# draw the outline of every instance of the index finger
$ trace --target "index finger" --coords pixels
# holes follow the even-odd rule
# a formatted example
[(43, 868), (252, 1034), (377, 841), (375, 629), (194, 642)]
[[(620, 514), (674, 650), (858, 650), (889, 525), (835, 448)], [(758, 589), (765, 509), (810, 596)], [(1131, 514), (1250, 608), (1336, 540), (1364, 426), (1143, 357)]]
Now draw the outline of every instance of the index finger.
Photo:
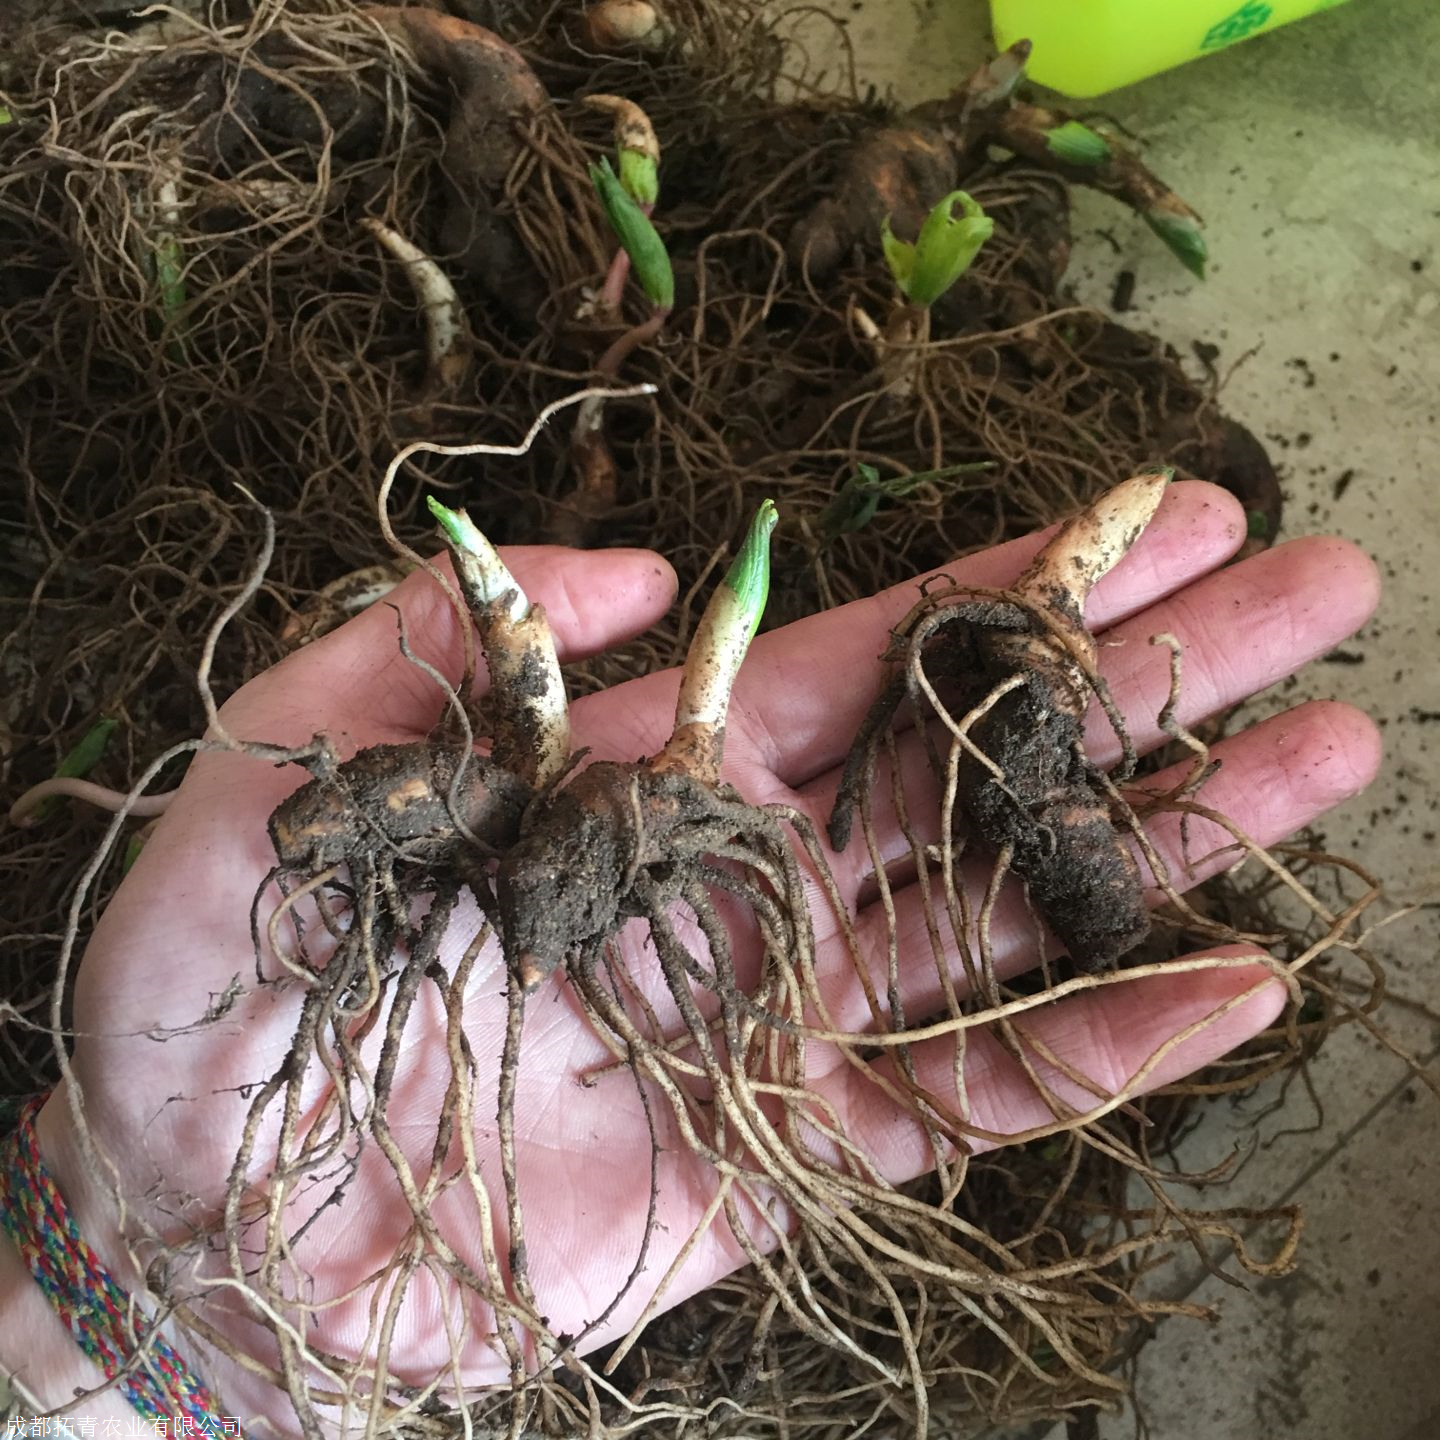
[[(365, 733), (395, 740), (428, 733), (440, 714), (445, 700), (433, 679), (401, 653), (398, 642), (402, 627), (410, 650), (455, 685), (462, 677), (464, 648), (460, 617), (431, 575), (422, 571), (408, 576), (386, 597), (330, 634), (290, 656), (245, 686), (223, 709), (224, 720), (234, 733), (243, 734), (260, 722), (270, 743), (303, 744), (316, 731)], [(556, 546), (503, 547), (502, 556), (531, 601), (546, 608), (561, 662), (582, 658), (645, 630), (663, 615), (676, 594), (676, 575), (668, 562), (652, 551), (631, 549), (582, 551)], [(448, 556), (434, 562), (449, 579), (453, 576)]]

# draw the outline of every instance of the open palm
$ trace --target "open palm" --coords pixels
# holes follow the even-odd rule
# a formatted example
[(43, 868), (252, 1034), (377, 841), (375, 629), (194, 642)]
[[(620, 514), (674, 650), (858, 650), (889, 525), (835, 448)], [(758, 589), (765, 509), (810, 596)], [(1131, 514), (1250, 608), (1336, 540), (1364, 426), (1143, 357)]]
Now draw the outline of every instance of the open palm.
[[(253, 1087), (284, 1061), (300, 1005), (297, 987), (256, 984), (249, 916), (255, 890), (274, 862), (265, 819), (305, 775), (235, 755), (202, 755), (98, 927), (78, 976), (75, 1063), (91, 1127), (154, 1225), (171, 1236), (214, 1223)], [(1146, 643), (1157, 631), (1175, 633), (1187, 653), (1181, 723), (1192, 723), (1278, 680), (1358, 628), (1376, 602), (1375, 573), (1366, 558), (1339, 540), (1299, 540), (1222, 570), (1244, 538), (1244, 518), (1233, 500), (1208, 484), (1174, 484), (1141, 543), (1093, 593), (1087, 620), (1105, 638), (1101, 663), (1142, 753), (1163, 740), (1154, 720), (1166, 696), (1168, 653)], [(528, 1272), (553, 1331), (575, 1334), (611, 1305), (640, 1248), (651, 1187), (652, 1138), (633, 1083), (624, 1073), (581, 1084), (610, 1058), (561, 977), (529, 999), (516, 1108), (517, 1171), (527, 1220)], [(760, 637), (739, 676), (728, 728), (725, 776), (749, 802), (791, 804), (824, 825), (846, 749), (880, 680), (879, 652), (917, 594), (912, 584)], [(234, 736), (296, 745), (323, 731), (346, 756), (364, 746), (425, 736), (442, 709), (435, 685), (398, 653), (395, 611), (382, 604), (245, 686), (221, 712)], [(1355, 710), (1313, 703), (1258, 725), (1217, 747), (1224, 763), (1205, 796), (1265, 844), (1281, 839), (1368, 783), (1379, 757), (1375, 730)], [(1162, 1042), (1258, 983), (1258, 969), (1170, 975), (1056, 1002), (1026, 1018), (1050, 1052), (1103, 1087), (1119, 1087)], [(339, 1203), (324, 1209), (294, 1254), (314, 1302), (341, 1300), (316, 1313), (310, 1335), (319, 1349), (348, 1356), (366, 1348), (371, 1300), (362, 1283), (405, 1243), (412, 1223), (388, 1163), (371, 1147)], [(673, 573), (648, 552), (536, 549), (507, 552), (514, 575), (549, 614), (563, 660), (589, 654), (654, 623), (673, 599)], [(450, 1073), (441, 1003), (421, 994), (403, 1057), (389, 1108), (391, 1130), (413, 1168), (425, 1174)], [(573, 708), (574, 738), (597, 758), (632, 760), (657, 750), (669, 732), (678, 680), (670, 671), (579, 700)], [(661, 1133), (659, 1220), (645, 1272), (586, 1345), (622, 1334), (640, 1313), (714, 1192), (705, 1165)], [(849, 1067), (817, 1048), (809, 1076), (893, 1181), (919, 1174), (930, 1158), (927, 1138)], [(495, 1211), (495, 1251), (507, 1254), (492, 1106), (506, 1015), (504, 966), (495, 947), (481, 955), (465, 1003), (465, 1026), (478, 1067), (477, 1149)], [(1051, 1111), (1007, 1054), (982, 1036), (971, 1040), (965, 1067), (975, 1124), (1005, 1135), (1049, 1120)], [(448, 1362), (444, 1289), (423, 1274), (413, 1285), (394, 1337), (389, 1366), (396, 1378), (423, 1381)], [(416, 574), (392, 595), (413, 649), (455, 681), (461, 669), (461, 635), (433, 580)], [(1284, 1002), (1273, 983), (1189, 1039), (1149, 1079), (1158, 1085), (1198, 1067), (1265, 1027)], [(42, 1120), (42, 1144), (98, 1250), (119, 1261), (98, 1193), (74, 1164), (59, 1096)], [(840, 1025), (863, 1030), (873, 1019), (825, 907), (816, 900), (818, 966), (829, 1010)], [(919, 899), (912, 886), (895, 897), (910, 1018), (942, 1006)], [(833, 866), (878, 979), (885, 975), (886, 918), (869, 891), (870, 859), (858, 841)], [(745, 1256), (723, 1225), (713, 1226), (665, 1297), (672, 1304), (743, 1264)], [(434, 1200), (434, 1223), (460, 1257), (478, 1265), (482, 1225), (473, 1195), (454, 1185)], [(955, 579), (987, 586), (1011, 582), (1039, 546), (1037, 537), (993, 549), (952, 567)], [(216, 1360), (212, 1374), (233, 1413), (284, 1415), (266, 1384)], [(997, 965), (1012, 974), (1034, 962), (1033, 932), (1017, 904), (995, 919)], [(503, 1358), (486, 1342), (484, 1317), (469, 1316), (467, 1380), (503, 1377)], [(223, 1292), (206, 1303), (206, 1317), (268, 1361), (261, 1337)], [(664, 1015), (664, 984), (643, 939), (625, 936), (626, 964)], [(448, 972), (480, 925), (474, 904), (461, 903), (439, 957)], [(952, 1087), (948, 1040), (915, 1048), (921, 1079)], [(1178, 830), (1159, 820), (1153, 832), (1160, 851), (1180, 864)], [(908, 841), (881, 816), (880, 844), (888, 856), (908, 853)], [(737, 948), (741, 982), (755, 979), (760, 957), (755, 941)], [(1090, 732), (1091, 754), (1105, 764), (1118, 757), (1100, 724)], [(1187, 853), (1203, 857), (1221, 838), (1195, 832)], [(1183, 873), (1187, 885), (1229, 862), (1225, 856)], [(1047, 1078), (1061, 1094), (1083, 1094), (1058, 1072)]]

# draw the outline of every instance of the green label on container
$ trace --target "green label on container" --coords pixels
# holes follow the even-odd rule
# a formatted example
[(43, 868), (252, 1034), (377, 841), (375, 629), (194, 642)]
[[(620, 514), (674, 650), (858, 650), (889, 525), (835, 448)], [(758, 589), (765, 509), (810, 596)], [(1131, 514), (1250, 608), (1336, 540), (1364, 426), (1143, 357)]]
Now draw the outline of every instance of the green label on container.
[(1218, 50), (1247, 38), (1268, 24), (1274, 13), (1271, 5), (1262, 3), (1257, 0), (1248, 1), (1225, 18), (1213, 25), (1206, 33), (1200, 47), (1203, 52)]

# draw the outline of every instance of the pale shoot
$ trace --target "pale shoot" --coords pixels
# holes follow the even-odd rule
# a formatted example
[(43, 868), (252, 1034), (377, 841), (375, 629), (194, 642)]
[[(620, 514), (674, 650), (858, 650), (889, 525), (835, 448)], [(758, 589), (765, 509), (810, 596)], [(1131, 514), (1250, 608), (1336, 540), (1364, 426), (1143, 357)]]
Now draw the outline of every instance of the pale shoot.
[(682, 771), (711, 786), (718, 781), (723, 751), (724, 730), (735, 679), (762, 619), (770, 588), (770, 540), (779, 519), (774, 502), (766, 499), (757, 510), (738, 555), (709, 602), (692, 639), (681, 680), (674, 731), (665, 748), (651, 764), (659, 772)]
[(452, 510), (430, 496), (427, 503), (446, 540), (464, 598), (476, 623), (490, 675), (490, 710), (493, 721), (493, 759), (500, 767), (538, 790), (557, 778), (571, 759), (568, 705), (552, 632), (542, 607), (532, 604), (493, 546), (463, 510)]
[(361, 222), (390, 254), (402, 264), (424, 317), (427, 340), (427, 368), (432, 385), (443, 392), (455, 390), (462, 384), (469, 370), (472, 354), (472, 343), (464, 311), (453, 285), (439, 264), (398, 232), (373, 218), (365, 218)]
[(1013, 590), (1056, 628), (1050, 633), (1018, 637), (1010, 647), (1023, 653), (1031, 668), (1050, 672), (1058, 683), (1055, 696), (1077, 714), (1083, 714), (1096, 661), (1096, 642), (1084, 624), (1084, 609), (1093, 586), (1128, 553), (1155, 514), (1174, 471), (1166, 467), (1121, 482), (1060, 528), (1014, 585)]

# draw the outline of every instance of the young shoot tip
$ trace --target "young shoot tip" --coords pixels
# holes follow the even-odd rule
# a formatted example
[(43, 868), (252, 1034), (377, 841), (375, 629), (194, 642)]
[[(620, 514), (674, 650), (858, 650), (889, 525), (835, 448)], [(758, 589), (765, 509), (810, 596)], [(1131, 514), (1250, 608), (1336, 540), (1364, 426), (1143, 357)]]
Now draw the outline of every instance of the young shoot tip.
[(1198, 279), (1205, 280), (1209, 257), (1208, 244), (1197, 219), (1191, 215), (1159, 208), (1146, 211), (1143, 216), (1148, 225), (1186, 269)]
[(621, 246), (629, 256), (636, 276), (655, 309), (667, 313), (674, 308), (674, 276), (667, 249), (649, 216), (616, 174), (607, 157), (602, 157), (599, 162), (590, 164), (588, 171), (609, 223)]
[(767, 499), (762, 502), (753, 519), (741, 548), (725, 577), (724, 584), (734, 592), (740, 603), (738, 622), (746, 625), (745, 641), (747, 645), (757, 632), (768, 597), (770, 578), (770, 539), (778, 523), (778, 510), (773, 500)]
[(643, 207), (653, 207), (658, 201), (660, 149), (658, 138), (646, 112), (636, 103), (621, 96), (601, 93), (582, 97), (585, 106), (610, 114), (614, 124), (614, 137), (619, 167), (619, 180), (627, 192)]
[(1092, 587), (1130, 551), (1153, 517), (1174, 472), (1169, 466), (1140, 473), (1114, 486), (1068, 523), (1047, 543), (1015, 588), (1020, 592), (1045, 597), (1059, 589), (1069, 595), (1077, 614), (1082, 612)]
[(888, 216), (882, 225), (882, 242), (885, 258), (897, 285), (909, 302), (924, 309), (932, 305), (962, 277), (993, 233), (994, 224), (981, 207), (966, 191), (957, 190), (944, 197), (928, 214), (913, 245), (894, 236)]
[(1007, 104), (1012, 98), (1025, 77), (1027, 65), (1033, 49), (1033, 43), (1028, 39), (1020, 39), (977, 71), (966, 88), (967, 109), (995, 110)]
[(1102, 135), (1079, 121), (1069, 120), (1050, 130), (1045, 136), (1047, 148), (1061, 162), (1076, 166), (1093, 168), (1104, 164), (1112, 158), (1112, 148)]
[(725, 724), (734, 682), (761, 620), (768, 596), (770, 575), (769, 543), (779, 517), (774, 501), (767, 499), (758, 508), (734, 562), (712, 595), (693, 636), (682, 675), (674, 729), (668, 743), (650, 763), (657, 772), (682, 772), (709, 786), (718, 782), (723, 754)]
[(511, 619), (518, 622), (528, 615), (531, 607), (528, 599), (493, 545), (474, 524), (464, 509), (451, 509), (433, 496), (427, 496), (427, 504), (452, 552), (470, 603), (494, 605), (508, 595), (510, 599), (509, 613)]

